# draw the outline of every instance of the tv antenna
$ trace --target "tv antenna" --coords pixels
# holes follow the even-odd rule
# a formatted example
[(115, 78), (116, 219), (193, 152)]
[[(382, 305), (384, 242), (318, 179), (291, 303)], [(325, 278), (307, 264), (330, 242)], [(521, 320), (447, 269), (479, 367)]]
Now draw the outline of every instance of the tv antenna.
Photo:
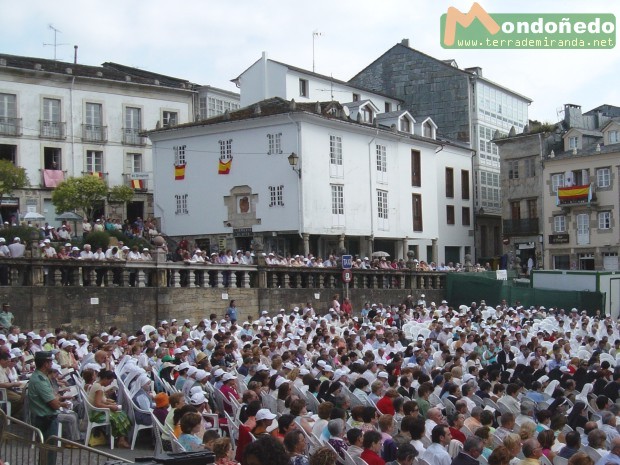
[(43, 46), (53, 46), (54, 48), (54, 61), (58, 60), (57, 59), (57, 50), (58, 46), (69, 45), (65, 43), (57, 43), (57, 37), (58, 33), (62, 33), (63, 32), (56, 28), (51, 24), (49, 24), (48, 27), (49, 29), (53, 30), (54, 34), (54, 41), (52, 44), (48, 43), (43, 43)]
[(322, 33), (317, 30), (314, 30), (312, 34), (312, 40), (313, 38), (312, 46), (313, 44), (312, 53), (312, 71), (315, 72), (315, 41), (316, 37), (318, 37), (322, 35)]

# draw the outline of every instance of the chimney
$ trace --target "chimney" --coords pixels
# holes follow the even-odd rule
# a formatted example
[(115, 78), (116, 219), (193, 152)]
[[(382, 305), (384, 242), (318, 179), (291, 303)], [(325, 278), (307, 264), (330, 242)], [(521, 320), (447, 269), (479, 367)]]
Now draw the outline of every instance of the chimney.
[(266, 51), (263, 51), (262, 54), (261, 59), (261, 63), (263, 75), (263, 86), (262, 99), (260, 100), (265, 100), (269, 98), (268, 93), (269, 86), (268, 81), (268, 77), (267, 64), (268, 56)]
[(401, 40), (401, 45), (405, 46), (406, 47), (410, 47), (409, 43), (409, 39), (407, 38), (405, 38)]
[(77, 64), (78, 46), (77, 45), (74, 45), (74, 64)]
[(581, 106), (572, 104), (565, 104), (564, 109), (564, 120), (566, 129), (575, 128), (584, 128), (583, 123), (583, 117), (581, 109)]
[(466, 68), (465, 71), (475, 74), (479, 77), (483, 77), (483, 72), (481, 67), (468, 67), (470, 68)]

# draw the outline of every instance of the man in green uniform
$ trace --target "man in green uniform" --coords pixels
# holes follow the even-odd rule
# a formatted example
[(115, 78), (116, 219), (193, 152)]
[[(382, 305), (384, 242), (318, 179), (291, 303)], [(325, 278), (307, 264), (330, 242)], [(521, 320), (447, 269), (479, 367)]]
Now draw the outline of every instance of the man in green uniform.
[(0, 313), (0, 332), (7, 334), (9, 327), (13, 325), (14, 315), (10, 311), (10, 304), (6, 303), (2, 303), (2, 310)]
[[(51, 436), (58, 434), (58, 420), (57, 416), (60, 408), (69, 406), (66, 402), (61, 402), (59, 397), (55, 395), (49, 378), (52, 368), (52, 352), (40, 351), (35, 354), (35, 365), (36, 369), (30, 379), (28, 386), (28, 394), (31, 422), (33, 426), (41, 430), (45, 441)], [(56, 452), (50, 450), (47, 454), (47, 462), (41, 457), (41, 464), (51, 465), (55, 465), (56, 461)]]

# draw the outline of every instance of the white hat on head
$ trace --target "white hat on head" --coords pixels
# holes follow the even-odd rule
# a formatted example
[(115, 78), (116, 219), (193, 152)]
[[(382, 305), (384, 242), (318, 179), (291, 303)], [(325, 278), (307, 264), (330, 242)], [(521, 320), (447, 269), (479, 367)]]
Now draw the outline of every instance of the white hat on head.
[(190, 367), (189, 363), (188, 362), (184, 362), (178, 365), (173, 369), (176, 371), (181, 371), (185, 369), (189, 369)]
[(276, 415), (271, 412), (270, 410), (266, 409), (260, 409), (257, 413), (255, 417), (256, 421), (267, 420), (272, 420), (276, 418)]
[(205, 370), (199, 369), (197, 371), (195, 376), (196, 380), (201, 381), (210, 375), (210, 373)]
[(222, 381), (225, 382), (236, 379), (236, 376), (231, 373), (225, 373), (222, 377)]
[(287, 369), (292, 370), (296, 368), (294, 364), (292, 362), (288, 361), (285, 363), (284, 363), (283, 367)]
[(333, 368), (329, 365), (325, 365), (323, 368), (324, 371), (331, 372), (333, 373), (334, 372)]
[(275, 384), (276, 389), (280, 389), (279, 388), (282, 384), (290, 382), (286, 378), (280, 377), (276, 379)]
[(256, 369), (257, 373), (259, 371), (269, 371), (269, 368), (265, 365), (261, 363), (261, 364), (258, 365)]
[(191, 396), (190, 400), (190, 404), (195, 405), (200, 405), (204, 404), (207, 400), (203, 392), (197, 392)]
[(377, 376), (378, 378), (382, 378), (386, 379), (388, 378), (388, 374), (386, 372), (382, 371), (380, 372), (379, 372)]

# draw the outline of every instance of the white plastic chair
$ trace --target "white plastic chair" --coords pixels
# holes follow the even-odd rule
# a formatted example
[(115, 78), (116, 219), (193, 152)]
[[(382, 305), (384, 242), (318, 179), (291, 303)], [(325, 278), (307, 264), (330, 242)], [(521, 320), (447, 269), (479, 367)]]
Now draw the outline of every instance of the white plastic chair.
[(0, 388), (0, 406), (2, 406), (6, 413), (7, 417), (11, 417), (11, 402), (9, 401), (6, 388)]
[[(80, 389), (82, 397), (83, 398), (86, 411), (87, 426), (85, 442), (85, 446), (87, 446), (93, 429), (94, 428), (105, 426), (108, 430), (110, 434), (111, 449), (114, 449), (114, 438), (111, 432), (110, 409), (106, 408), (98, 408), (91, 404), (88, 399), (88, 395), (81, 389)], [(103, 412), (105, 416), (104, 417), (104, 421), (100, 422), (95, 422), (91, 420), (91, 413), (95, 413), (97, 412)]]

